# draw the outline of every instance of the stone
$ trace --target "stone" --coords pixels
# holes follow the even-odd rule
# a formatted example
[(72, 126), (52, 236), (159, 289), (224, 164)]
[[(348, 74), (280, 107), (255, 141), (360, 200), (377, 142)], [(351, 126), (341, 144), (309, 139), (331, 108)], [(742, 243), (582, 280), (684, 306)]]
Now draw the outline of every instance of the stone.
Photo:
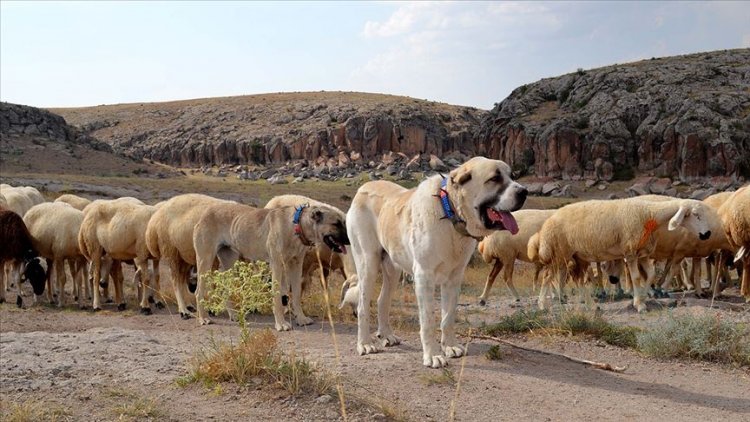
[(280, 175), (276, 175), (266, 180), (271, 184), (273, 185), (280, 184), (286, 184), (288, 183), (286, 179)]
[(597, 180), (589, 179), (588, 178), (585, 182), (585, 187), (590, 188), (597, 184)]
[(597, 188), (599, 191), (603, 191), (607, 189), (608, 187), (609, 186), (605, 183), (600, 183), (597, 187)]
[(646, 195), (649, 193), (648, 188), (648, 186), (643, 183), (635, 183), (627, 189), (627, 191), (628, 195), (632, 197), (637, 196)]
[(656, 180), (649, 185), (649, 189), (651, 193), (661, 195), (665, 194), (667, 189), (671, 188), (671, 180), (667, 178), (661, 178)]
[(692, 192), (692, 194), (690, 194), (689, 199), (702, 200), (715, 193), (716, 193), (715, 189), (714, 188), (710, 188), (708, 189), (697, 189)]
[(278, 173), (279, 172), (275, 169), (271, 168), (263, 171), (259, 173), (259, 178), (266, 179), (268, 179)]
[(529, 194), (532, 195), (540, 195), (542, 192), (543, 187), (543, 183), (536, 182), (532, 182), (525, 185)]
[(327, 394), (324, 394), (315, 399), (315, 402), (319, 404), (325, 404), (330, 403), (333, 399), (333, 397)]
[(548, 182), (543, 185), (541, 193), (546, 196), (551, 194), (555, 191), (560, 189), (561, 185), (557, 182)]
[(449, 170), (448, 168), (442, 160), (436, 156), (431, 154), (429, 158), (429, 165), (430, 169), (431, 169), (438, 172), (446, 172)]

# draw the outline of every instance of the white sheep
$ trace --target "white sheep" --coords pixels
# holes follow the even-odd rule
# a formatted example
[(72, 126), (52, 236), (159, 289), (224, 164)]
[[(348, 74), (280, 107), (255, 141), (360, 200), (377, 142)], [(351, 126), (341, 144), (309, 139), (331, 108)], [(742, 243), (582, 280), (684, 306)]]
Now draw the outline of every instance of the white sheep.
[[(49, 269), (50, 291), (55, 285), (57, 290), (57, 306), (63, 306), (65, 301), (64, 287), (66, 278), (63, 262), (67, 261), (72, 271), (74, 283), (81, 285), (87, 278), (85, 260), (78, 246), (78, 234), (83, 218), (82, 212), (65, 203), (44, 203), (36, 205), (29, 210), (24, 217), (24, 221), (31, 235), (34, 246), (41, 256), (53, 263)], [(83, 306), (82, 295), (78, 295), (79, 306)]]
[[(132, 198), (122, 198), (117, 200), (105, 201), (95, 201), (85, 209), (85, 213), (78, 237), (79, 246), (84, 255), (93, 262), (93, 274), (101, 274), (102, 258), (104, 254), (113, 260), (120, 261), (133, 261), (140, 279), (139, 288), (139, 297), (142, 314), (151, 314), (145, 289), (150, 285), (149, 279), (148, 261), (151, 257), (146, 244), (145, 234), (148, 223), (156, 208), (133, 201)], [(121, 268), (118, 262), (115, 271), (114, 283), (115, 287), (115, 300), (118, 304), (118, 309), (123, 310), (125, 306)], [(98, 288), (94, 288), (93, 301), (94, 310), (100, 309), (100, 300)]]
[(70, 194), (64, 194), (57, 198), (56, 198), (54, 202), (62, 202), (67, 203), (79, 210), (83, 211), (92, 201), (88, 199), (76, 195)]
[(743, 269), (740, 294), (745, 297), (746, 301), (750, 303), (750, 186), (744, 186), (732, 194), (719, 209), (718, 212), (721, 218), (723, 227), (732, 250), (736, 251), (735, 262), (743, 261)]
[[(581, 284), (586, 271), (591, 262), (614, 260), (624, 258), (633, 280), (634, 307), (640, 312), (646, 309), (641, 296), (641, 282), (654, 268), (638, 266), (638, 258), (650, 256), (657, 244), (652, 232), (664, 226), (673, 231), (680, 226), (687, 227), (694, 237), (710, 237), (705, 218), (708, 206), (699, 201), (678, 199), (662, 202), (649, 202), (633, 198), (617, 200), (594, 200), (570, 204), (560, 209), (544, 223), (539, 233), (538, 246), (529, 242), (529, 259), (536, 259), (556, 272), (559, 284), (563, 284), (568, 272)], [(542, 287), (539, 300), (541, 307), (545, 307), (546, 289)]]
[(478, 245), (478, 251), (486, 263), (495, 263), (487, 278), (484, 289), (479, 299), (480, 305), (485, 305), (490, 290), (497, 276), (503, 268), (503, 279), (512, 293), (516, 301), (520, 301), (520, 297), (515, 288), (512, 280), (514, 268), (514, 264), (517, 259), (524, 262), (536, 263), (536, 269), (533, 282), (536, 284), (542, 266), (531, 260), (528, 255), (528, 247), (529, 239), (540, 230), (544, 223), (556, 210), (530, 210), (520, 210), (513, 213), (519, 228), (518, 234), (513, 235), (507, 231), (498, 231), (484, 238)]

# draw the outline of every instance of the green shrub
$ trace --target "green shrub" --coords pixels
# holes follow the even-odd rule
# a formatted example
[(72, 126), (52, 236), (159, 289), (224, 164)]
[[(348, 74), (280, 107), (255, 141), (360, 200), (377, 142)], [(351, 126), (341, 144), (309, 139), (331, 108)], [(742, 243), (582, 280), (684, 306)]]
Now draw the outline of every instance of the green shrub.
[[(271, 272), (268, 264), (262, 261), (254, 262), (237, 261), (228, 271), (214, 271), (204, 276), (209, 293), (203, 304), (207, 310), (216, 313), (220, 313), (227, 310), (235, 311), (241, 328), (243, 336), (247, 335), (246, 316), (250, 312), (265, 313), (270, 313), (272, 309), (274, 293), (271, 281)], [(227, 309), (228, 305), (233, 309)]]
[(499, 322), (484, 327), (483, 331), (486, 335), (495, 336), (512, 333), (524, 333), (536, 329), (548, 327), (550, 322), (547, 315), (547, 312), (538, 310), (521, 310), (510, 315), (502, 317)]

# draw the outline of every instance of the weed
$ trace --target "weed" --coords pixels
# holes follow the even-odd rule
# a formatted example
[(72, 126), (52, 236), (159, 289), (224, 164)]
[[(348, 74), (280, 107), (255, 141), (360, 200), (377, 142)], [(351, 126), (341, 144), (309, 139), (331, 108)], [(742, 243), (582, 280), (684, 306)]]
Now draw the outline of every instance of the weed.
[(421, 380), (428, 386), (437, 385), (446, 385), (452, 387), (456, 385), (457, 381), (454, 374), (451, 370), (447, 368), (443, 368), (440, 373), (435, 373), (433, 370), (420, 376)]
[(70, 414), (68, 410), (55, 403), (38, 401), (39, 400), (31, 399), (20, 403), (10, 402), (10, 403), (3, 401), (0, 407), (0, 420), (11, 422), (34, 422), (42, 420), (51, 421), (65, 420), (69, 418)]
[(668, 318), (656, 327), (650, 330), (637, 334), (637, 341), (639, 349), (646, 355), (659, 358), (679, 358), (737, 364), (741, 366), (750, 366), (750, 329), (746, 326), (722, 320), (719, 316), (704, 315), (700, 316), (685, 315), (677, 317), (671, 313)]
[(494, 345), (490, 347), (490, 348), (486, 353), (485, 355), (487, 359), (499, 361), (504, 359), (506, 355), (500, 348), (499, 345)]
[(484, 333), (491, 336), (498, 336), (503, 334), (516, 333), (525, 333), (536, 329), (549, 327), (549, 320), (545, 311), (533, 310), (522, 310), (504, 317), (498, 322), (483, 328)]
[(600, 316), (591, 316), (582, 312), (561, 313), (556, 319), (554, 326), (558, 329), (567, 332), (572, 335), (587, 335), (613, 345), (626, 348), (637, 348), (636, 334), (639, 330), (635, 327), (625, 326), (620, 326), (609, 323)]
[(131, 401), (114, 406), (113, 410), (120, 420), (124, 419), (125, 416), (135, 420), (152, 419), (160, 419), (164, 414), (163, 410), (161, 410), (156, 400), (150, 398), (136, 397)]

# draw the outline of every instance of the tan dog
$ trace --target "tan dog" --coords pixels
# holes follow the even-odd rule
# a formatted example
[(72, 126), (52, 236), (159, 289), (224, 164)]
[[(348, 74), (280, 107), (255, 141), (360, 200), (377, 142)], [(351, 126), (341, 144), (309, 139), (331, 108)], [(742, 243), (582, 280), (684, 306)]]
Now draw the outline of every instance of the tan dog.
[[(524, 203), (527, 192), (525, 188), (511, 179), (509, 166), (501, 161), (475, 157), (451, 172), (442, 189), (443, 178), (437, 175), (422, 182), (417, 188), (410, 190), (386, 181), (377, 181), (364, 184), (356, 194), (346, 220), (359, 279), (358, 328), (357, 350), (360, 355), (378, 352), (378, 348), (371, 342), (369, 327), (369, 309), (373, 289), (379, 270), (383, 275), (383, 286), (378, 302), (378, 336), (384, 346), (399, 344), (400, 340), (394, 335), (389, 322), (391, 292), (402, 271), (412, 274), (419, 308), (420, 333), (423, 350), (423, 365), (435, 368), (447, 366), (446, 357), (458, 357), (466, 353), (455, 338), (454, 323), (458, 296), (465, 269), (477, 244), (476, 238), (504, 229), (516, 233), (518, 228), (510, 212), (519, 209)], [(435, 285), (441, 286), (442, 329), (442, 348), (435, 340), (435, 325), (433, 319)], [(441, 191), (447, 194), (446, 203), (450, 205), (447, 214), (440, 197)], [(454, 212), (455, 218), (443, 218)]]
[[(310, 246), (325, 244), (336, 253), (343, 253), (349, 243), (343, 215), (327, 206), (313, 206), (302, 208), (298, 215), (295, 207), (285, 207), (273, 209), (260, 209), (240, 204), (216, 204), (207, 208), (196, 224), (193, 238), (197, 260), (198, 284), (196, 293), (199, 323), (204, 324), (210, 323), (201, 302), (207, 293), (203, 275), (215, 268), (214, 263), (218, 257), (220, 270), (229, 269), (237, 259), (252, 261), (261, 260), (269, 262), (272, 272), (272, 280), (278, 291), (274, 298), (275, 327), (279, 331), (287, 331), (292, 327), (285, 321), (282, 298), (291, 288), (292, 298), (301, 296), (301, 279), (303, 262)], [(292, 311), (299, 326), (313, 323), (311, 319), (304, 315), (300, 301), (292, 301)]]
[(196, 265), (196, 257), (193, 242), (193, 231), (198, 220), (208, 207), (215, 204), (235, 204), (235, 202), (222, 200), (199, 194), (185, 194), (174, 197), (158, 206), (150, 220), (146, 229), (146, 241), (148, 249), (152, 256), (158, 259), (166, 259), (169, 265), (172, 279), (172, 283), (177, 301), (180, 314), (183, 319), (189, 319), (191, 314), (186, 303), (186, 298), (191, 268)]
[[(357, 284), (356, 268), (351, 254), (341, 254), (333, 252), (330, 248), (325, 245), (318, 245), (314, 248), (309, 248), (304, 260), (302, 274), (302, 292), (312, 280), (312, 274), (319, 268), (318, 259), (318, 253), (323, 266), (324, 276), (327, 277), (333, 271), (340, 271), (346, 280), (342, 286), (342, 292), (346, 292), (349, 287)], [(345, 214), (337, 208), (328, 204), (300, 195), (278, 195), (273, 198), (263, 208), (270, 209), (288, 206), (297, 207), (304, 204), (326, 207), (330, 208), (334, 212), (338, 213), (343, 221), (345, 218)], [(302, 299), (294, 296), (291, 298), (293, 303)]]

